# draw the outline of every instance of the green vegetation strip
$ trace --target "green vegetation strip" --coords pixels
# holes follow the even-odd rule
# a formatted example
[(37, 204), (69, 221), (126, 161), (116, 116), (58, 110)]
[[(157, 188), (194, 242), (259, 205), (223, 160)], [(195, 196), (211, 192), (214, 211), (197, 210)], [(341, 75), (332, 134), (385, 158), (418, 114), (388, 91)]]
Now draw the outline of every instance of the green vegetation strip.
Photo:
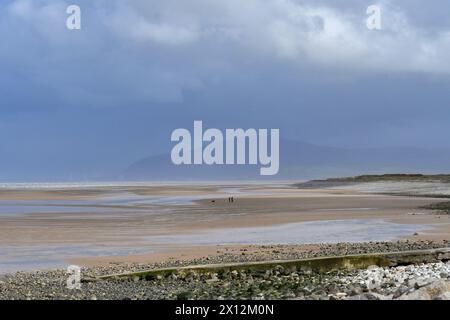
[(381, 175), (363, 175), (351, 177), (333, 178), (322, 180), (312, 180), (315, 181), (344, 182), (367, 182), (390, 181), (423, 181), (427, 182), (431, 181), (442, 182), (450, 182), (450, 175), (446, 174), (424, 175), (426, 174), (383, 174)]
[(346, 185), (351, 185), (360, 183), (379, 182), (423, 182), (446, 183), (450, 183), (450, 174), (437, 174), (433, 175), (417, 174), (383, 174), (381, 175), (364, 175), (348, 177), (341, 177), (331, 178), (319, 180), (312, 180), (305, 182), (297, 183), (292, 186), (303, 189), (314, 188), (330, 187), (334, 187)]
[(308, 270), (321, 272), (325, 272), (342, 269), (363, 269), (373, 265), (380, 266), (393, 266), (442, 261), (450, 260), (450, 248), (440, 248), (442, 249), (419, 250), (399, 252), (369, 254), (327, 257), (307, 259), (291, 260), (280, 260), (256, 262), (247, 262), (222, 264), (200, 265), (171, 268), (154, 269), (137, 272), (102, 276), (95, 279), (85, 281), (111, 280), (116, 279), (136, 278), (150, 280), (161, 278), (174, 274), (185, 274), (194, 273), (201, 274), (231, 272), (234, 270), (239, 271), (264, 272), (278, 266), (282, 266), (286, 269), (299, 270)]

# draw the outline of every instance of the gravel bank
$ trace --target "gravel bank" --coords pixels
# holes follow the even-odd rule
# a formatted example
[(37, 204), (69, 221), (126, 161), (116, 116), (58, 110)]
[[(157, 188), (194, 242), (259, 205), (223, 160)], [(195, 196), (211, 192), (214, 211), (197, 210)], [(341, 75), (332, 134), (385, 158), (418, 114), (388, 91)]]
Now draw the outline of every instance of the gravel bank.
[[(450, 266), (445, 263), (413, 266), (385, 269), (373, 267), (369, 270), (337, 271), (322, 273), (287, 270), (280, 266), (264, 272), (245, 273), (236, 271), (201, 275), (192, 273), (179, 277), (173, 275), (168, 277), (151, 280), (140, 280), (136, 279), (103, 281), (83, 283), (81, 290), (69, 290), (66, 286), (68, 276), (65, 270), (42, 271), (30, 273), (21, 272), (0, 277), (0, 299), (223, 299), (345, 299), (349, 298), (362, 299), (390, 299), (411, 294), (430, 285), (430, 281), (447, 281)], [(446, 247), (450, 246), (449, 242), (438, 242), (422, 241), (418, 242), (400, 241), (352, 244), (345, 243), (308, 246), (261, 246), (254, 250), (241, 249), (239, 253), (221, 253), (217, 255), (189, 261), (172, 261), (156, 264), (119, 264), (81, 269), (83, 278), (114, 273), (119, 273), (143, 270), (154, 268), (199, 264), (309, 258), (323, 256), (357, 254), (380, 252), (389, 252)], [(445, 283), (440, 283), (441, 287), (445, 289)]]
[(439, 263), (434, 263), (415, 265), (401, 266), (390, 268), (371, 267), (366, 270), (361, 270), (355, 275), (342, 277), (339, 281), (352, 286), (358, 287), (371, 292), (364, 294), (350, 295), (348, 299), (368, 299), (372, 298), (384, 300), (401, 299), (424, 299), (428, 300), (433, 299), (439, 299), (450, 300), (450, 262), (441, 262)]

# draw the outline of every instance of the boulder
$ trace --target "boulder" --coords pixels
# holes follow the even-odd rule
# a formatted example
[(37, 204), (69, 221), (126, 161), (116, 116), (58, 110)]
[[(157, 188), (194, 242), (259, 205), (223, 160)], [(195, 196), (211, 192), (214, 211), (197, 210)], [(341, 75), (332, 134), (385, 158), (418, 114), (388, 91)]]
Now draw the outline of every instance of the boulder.
[(437, 299), (442, 300), (448, 300), (450, 297), (450, 281), (444, 280), (439, 280), (433, 282), (410, 293), (400, 296), (397, 300), (433, 300)]

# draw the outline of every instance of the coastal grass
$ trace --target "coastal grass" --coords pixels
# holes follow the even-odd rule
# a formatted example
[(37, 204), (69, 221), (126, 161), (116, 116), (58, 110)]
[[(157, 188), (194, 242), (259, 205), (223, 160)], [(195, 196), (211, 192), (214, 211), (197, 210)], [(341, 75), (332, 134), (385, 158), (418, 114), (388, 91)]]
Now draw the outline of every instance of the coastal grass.
[(369, 175), (362, 175), (346, 177), (339, 177), (324, 179), (311, 180), (306, 182), (298, 183), (293, 185), (300, 188), (316, 187), (327, 186), (335, 186), (358, 183), (379, 182), (433, 182), (450, 183), (450, 174), (413, 174), (393, 173), (391, 174)]

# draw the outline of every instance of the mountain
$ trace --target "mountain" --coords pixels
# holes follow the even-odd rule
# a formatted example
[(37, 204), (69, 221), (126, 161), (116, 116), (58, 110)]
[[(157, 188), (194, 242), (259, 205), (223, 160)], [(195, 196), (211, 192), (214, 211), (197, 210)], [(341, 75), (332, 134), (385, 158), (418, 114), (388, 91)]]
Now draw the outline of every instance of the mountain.
[(126, 169), (123, 174), (123, 179), (142, 180), (222, 180), (283, 179), (313, 179), (337, 176), (347, 176), (363, 174), (400, 173), (416, 172), (427, 173), (435, 173), (450, 172), (450, 150), (444, 149), (396, 148), (371, 148), (349, 149), (315, 145), (299, 141), (280, 140), (280, 169), (278, 174), (274, 176), (259, 176), (260, 165), (185, 165), (177, 166), (171, 163), (170, 153), (146, 157), (135, 162)]

